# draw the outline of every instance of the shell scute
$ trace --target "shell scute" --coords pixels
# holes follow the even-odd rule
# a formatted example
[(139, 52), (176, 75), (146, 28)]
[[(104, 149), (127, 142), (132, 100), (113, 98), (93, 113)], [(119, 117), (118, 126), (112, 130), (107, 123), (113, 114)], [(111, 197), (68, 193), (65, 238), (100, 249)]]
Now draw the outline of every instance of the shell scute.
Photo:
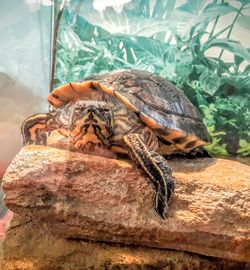
[[(81, 99), (81, 95), (87, 95), (89, 99), (96, 99), (95, 95), (91, 94), (91, 91), (105, 93), (116, 98), (126, 106), (130, 110), (135, 112), (143, 122), (153, 129), (155, 129), (158, 134), (166, 143), (170, 141), (178, 147), (179, 146), (183, 150), (187, 150), (190, 146), (203, 145), (210, 141), (210, 138), (199, 112), (183, 93), (172, 84), (164, 79), (147, 71), (135, 70), (124, 70), (106, 74), (102, 74), (85, 78), (84, 80), (75, 84), (73, 83), (55, 89), (48, 98), (52, 105), (54, 100), (53, 94), (58, 95), (62, 100), (61, 105), (70, 100)], [(56, 107), (61, 106), (57, 99)], [(100, 99), (103, 98), (102, 94), (98, 94)]]

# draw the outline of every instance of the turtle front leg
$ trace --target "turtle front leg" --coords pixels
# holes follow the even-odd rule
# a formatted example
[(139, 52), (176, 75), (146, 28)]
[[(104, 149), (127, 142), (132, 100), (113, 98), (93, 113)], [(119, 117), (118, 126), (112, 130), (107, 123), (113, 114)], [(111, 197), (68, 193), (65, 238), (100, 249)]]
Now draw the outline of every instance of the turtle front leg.
[(151, 181), (154, 185), (156, 190), (155, 203), (155, 209), (158, 214), (164, 219), (166, 218), (168, 209), (168, 204), (167, 204), (173, 193), (175, 186), (172, 176), (172, 170), (166, 159), (165, 159), (158, 153), (156, 151), (150, 150), (140, 137), (140, 134), (135, 133), (131, 133), (124, 136), (123, 141), (127, 150), (129, 155), (136, 163), (147, 175)]
[(21, 128), (21, 132), (23, 137), (23, 144), (26, 145), (31, 144), (42, 145), (46, 145), (47, 143), (47, 138), (51, 131), (57, 128), (59, 128), (59, 124), (57, 122), (55, 118), (55, 114), (53, 113), (41, 113), (43, 114), (39, 114), (33, 115), (27, 118), (23, 123)]

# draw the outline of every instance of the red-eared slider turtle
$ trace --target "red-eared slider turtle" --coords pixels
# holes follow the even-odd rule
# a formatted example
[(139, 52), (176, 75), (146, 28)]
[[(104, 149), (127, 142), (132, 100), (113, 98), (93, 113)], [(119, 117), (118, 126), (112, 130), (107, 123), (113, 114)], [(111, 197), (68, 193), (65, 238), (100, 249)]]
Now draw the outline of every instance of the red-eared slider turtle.
[(199, 113), (189, 100), (174, 85), (162, 78), (149, 72), (136, 70), (125, 70), (88, 77), (82, 81), (69, 83), (53, 90), (48, 97), (49, 103), (58, 109), (52, 112), (39, 114), (27, 118), (22, 125), (22, 132), (25, 144), (46, 144), (47, 137), (51, 131), (56, 129), (63, 135), (69, 138), (74, 147), (81, 149), (96, 144), (120, 153), (127, 153), (134, 161), (147, 175), (156, 189), (155, 208), (159, 215), (165, 218), (167, 213), (167, 204), (174, 190), (174, 183), (170, 166), (166, 159), (161, 155), (167, 155), (178, 152), (188, 152), (209, 143), (209, 136)]

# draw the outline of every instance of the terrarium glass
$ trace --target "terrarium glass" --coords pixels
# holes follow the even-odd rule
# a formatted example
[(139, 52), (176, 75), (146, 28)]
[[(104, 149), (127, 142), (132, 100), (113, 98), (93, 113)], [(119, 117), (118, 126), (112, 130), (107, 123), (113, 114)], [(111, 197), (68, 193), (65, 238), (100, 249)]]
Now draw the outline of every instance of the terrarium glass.
[(3, 171), (22, 146), (22, 139), (20, 129), (23, 120), (28, 116), (48, 109), (46, 98), (49, 92), (51, 49), (52, 13), (52, 2), (48, 1), (16, 0), (2, 0), (0, 3), (0, 14), (1, 18), (0, 29), (0, 95), (0, 143), (1, 147), (0, 156), (0, 171)]
[(55, 85), (58, 86), (67, 82), (78, 80), (90, 75), (121, 69), (142, 69), (158, 74), (170, 81), (183, 91), (202, 113), (204, 121), (214, 141), (206, 148), (212, 155), (235, 155), (248, 156), (250, 152), (250, 95), (249, 91), (250, 85), (250, 51), (248, 47), (250, 19), (250, 2), (245, 0), (232, 1), (158, 0), (111, 0), (107, 1), (99, 0), (73, 0), (57, 2), (55, 8), (58, 15), (61, 6), (62, 16), (58, 28), (56, 62)]

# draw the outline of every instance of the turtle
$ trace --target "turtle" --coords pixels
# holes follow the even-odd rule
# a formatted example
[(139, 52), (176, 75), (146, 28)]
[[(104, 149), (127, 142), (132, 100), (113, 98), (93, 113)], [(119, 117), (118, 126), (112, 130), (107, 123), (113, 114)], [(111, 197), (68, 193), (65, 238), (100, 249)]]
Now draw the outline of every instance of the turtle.
[(54, 111), (32, 115), (23, 122), (21, 129), (23, 137), (24, 145), (31, 144), (46, 145), (49, 134), (55, 129), (64, 136), (68, 137), (71, 143), (79, 151), (95, 145), (109, 149), (114, 152), (128, 155), (134, 162), (147, 176), (155, 190), (154, 208), (157, 214), (164, 219), (169, 216), (169, 207), (175, 188), (175, 184), (172, 174), (172, 169), (168, 161), (165, 157), (174, 153), (188, 153), (202, 147), (210, 142), (210, 137), (200, 114), (196, 108), (182, 92), (167, 80), (155, 74), (142, 70), (128, 69), (90, 76), (85, 79), (65, 84), (53, 90), (48, 96), (48, 102), (53, 106)]

